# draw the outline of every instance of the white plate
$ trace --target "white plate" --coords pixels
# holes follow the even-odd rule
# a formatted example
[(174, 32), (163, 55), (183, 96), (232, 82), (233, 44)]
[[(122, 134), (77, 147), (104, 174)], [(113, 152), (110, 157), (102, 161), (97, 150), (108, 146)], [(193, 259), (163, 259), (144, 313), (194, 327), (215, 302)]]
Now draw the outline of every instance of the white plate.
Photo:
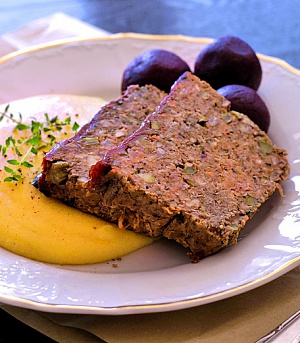
[[(291, 167), (290, 180), (283, 182), (285, 197), (275, 194), (249, 223), (243, 231), (242, 238), (236, 246), (227, 249), (196, 264), (191, 264), (183, 249), (171, 242), (161, 241), (128, 255), (117, 261), (118, 267), (113, 269), (113, 262), (82, 266), (59, 266), (35, 262), (21, 257), (4, 250), (0, 250), (0, 302), (44, 311), (74, 313), (109, 314), (113, 315), (167, 311), (197, 306), (240, 294), (273, 280), (300, 264), (300, 72), (282, 61), (259, 54), (263, 69), (263, 80), (258, 92), (269, 107), (272, 118), (269, 134), (277, 145), (288, 150)], [(0, 60), (1, 85), (0, 90), (0, 104), (17, 99), (36, 95), (64, 93), (97, 96), (109, 99), (119, 96), (122, 72), (129, 61), (141, 51), (152, 48), (164, 48), (175, 52), (183, 58), (193, 67), (193, 62), (198, 53), (211, 40), (199, 38), (155, 36), (127, 34), (98, 39), (63, 41), (14, 54)]]

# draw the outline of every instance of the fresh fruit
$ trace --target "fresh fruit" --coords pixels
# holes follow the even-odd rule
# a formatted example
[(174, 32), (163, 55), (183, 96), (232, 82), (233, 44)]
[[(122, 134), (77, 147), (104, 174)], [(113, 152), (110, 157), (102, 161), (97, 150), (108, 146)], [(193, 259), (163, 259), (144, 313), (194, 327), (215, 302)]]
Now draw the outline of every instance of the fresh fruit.
[(168, 92), (175, 81), (186, 71), (190, 71), (188, 64), (175, 54), (169, 51), (160, 49), (152, 49), (144, 52), (135, 57), (127, 66), (123, 74), (122, 84), (121, 88), (123, 92), (130, 85), (135, 84), (142, 85), (151, 84), (164, 91)]
[(269, 111), (265, 103), (255, 90), (251, 88), (241, 85), (227, 85), (218, 89), (217, 92), (231, 102), (231, 109), (245, 114), (264, 131), (267, 132), (270, 124), (270, 116)]
[(224, 36), (207, 45), (199, 54), (196, 59), (194, 69), (194, 73), (201, 79), (208, 82), (212, 87), (216, 89), (229, 84), (241, 84), (257, 90), (260, 84), (262, 76), (262, 70), (259, 60), (251, 47), (245, 42), (239, 38), (232, 36)]

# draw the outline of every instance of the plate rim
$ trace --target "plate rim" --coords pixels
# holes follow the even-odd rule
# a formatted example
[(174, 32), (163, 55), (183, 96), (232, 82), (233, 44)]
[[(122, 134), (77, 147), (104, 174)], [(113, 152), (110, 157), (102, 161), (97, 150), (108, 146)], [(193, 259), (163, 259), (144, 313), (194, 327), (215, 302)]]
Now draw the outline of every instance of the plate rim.
[(166, 312), (196, 307), (230, 298), (255, 289), (272, 281), (285, 274), (300, 265), (300, 255), (282, 265), (277, 269), (264, 276), (239, 286), (202, 297), (190, 299), (186, 299), (170, 302), (151, 304), (125, 305), (106, 307), (98, 306), (78, 305), (56, 304), (50, 304), (22, 298), (18, 298), (13, 296), (2, 296), (0, 293), (0, 300), (6, 300), (6, 304), (34, 310), (38, 310), (53, 313), (66, 313), (70, 314), (74, 313), (79, 314), (106, 315), (118, 316), (119, 315), (140, 314)]
[[(300, 255), (285, 263), (275, 270), (259, 278), (242, 285), (229, 289), (202, 297), (190, 299), (185, 299), (168, 303), (145, 304), (131, 305), (122, 305), (114, 307), (104, 307), (98, 306), (50, 304), (45, 303), (13, 296), (8, 296), (0, 294), (0, 300), (4, 300), (13, 305), (49, 312), (64, 313), (76, 313), (117, 315), (126, 314), (138, 314), (156, 312), (164, 312), (203, 305), (215, 301), (234, 296), (253, 289), (273, 280), (300, 265)], [(78, 43), (84, 43), (102, 41), (114, 41), (126, 39), (151, 40), (176, 40), (186, 42), (209, 44), (215, 39), (203, 37), (192, 37), (180, 35), (158, 35), (127, 33), (111, 34), (105, 37), (75, 38), (56, 40), (48, 43), (40, 44), (11, 53), (0, 58), (0, 65), (4, 64), (16, 58), (22, 57), (40, 51)], [(300, 77), (300, 70), (292, 66), (285, 61), (281, 59), (258, 53), (257, 54), (260, 59), (282, 67), (289, 72)]]
[[(29, 47), (23, 48), (0, 57), (0, 65), (7, 62), (19, 57), (36, 52), (49, 49), (63, 46), (70, 45), (77, 43), (84, 43), (102, 41), (113, 41), (125, 39), (148, 40), (167, 40), (177, 40), (185, 42), (199, 43), (208, 44), (214, 41), (216, 38), (202, 37), (195, 37), (177, 34), (178, 35), (163, 35), (147, 34), (128, 32), (124, 32), (120, 33), (112, 34), (106, 36), (96, 37), (78, 37), (59, 39), (48, 42), (35, 45)], [(300, 70), (282, 59), (258, 52), (256, 52), (257, 56), (262, 60), (276, 64), (280, 66), (294, 74), (300, 77)]]

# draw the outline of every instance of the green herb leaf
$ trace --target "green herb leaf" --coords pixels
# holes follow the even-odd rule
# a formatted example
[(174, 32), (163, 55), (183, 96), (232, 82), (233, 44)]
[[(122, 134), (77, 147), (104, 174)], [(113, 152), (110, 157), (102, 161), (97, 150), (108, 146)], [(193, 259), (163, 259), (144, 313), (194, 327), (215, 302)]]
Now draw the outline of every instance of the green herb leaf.
[(10, 168), (6, 166), (4, 166), (4, 170), (8, 173), (13, 173), (14, 172), (13, 169)]
[(21, 131), (26, 130), (30, 128), (30, 126), (20, 123), (18, 124), (17, 124), (16, 128)]
[(65, 119), (65, 123), (68, 125), (70, 125), (71, 121), (71, 117), (69, 117)]
[(7, 164), (8, 163), (12, 165), (19, 165), (19, 161), (18, 161), (14, 159), (9, 159), (11, 160), (7, 160)]
[(75, 122), (72, 127), (72, 131), (76, 132), (79, 128), (80, 127), (78, 123), (76, 122)]
[(30, 163), (25, 161), (20, 164), (28, 168), (32, 168), (34, 166)]
[(9, 182), (18, 181), (20, 177), (14, 176), (10, 176), (12, 177), (6, 177), (4, 180), (4, 182)]
[[(71, 123), (71, 117), (67, 117), (65, 120), (61, 120), (56, 116), (50, 118), (48, 114), (44, 113), (45, 120), (41, 122), (33, 119), (30, 124), (23, 123), (23, 118), (21, 113), (16, 116), (9, 112), (9, 105), (7, 105), (3, 113), (0, 113), (0, 122), (5, 118), (15, 124), (15, 129), (23, 132), (22, 135), (26, 138), (17, 138), (13, 135), (8, 136), (2, 144), (0, 144), (0, 152), (5, 159), (8, 152), (8, 150), (21, 159), (11, 158), (6, 161), (8, 165), (4, 166), (5, 173), (11, 174), (3, 180), (7, 182), (17, 181), (23, 178), (20, 167), (21, 166), (28, 168), (32, 168), (33, 166), (28, 160), (29, 156), (36, 155), (43, 150), (49, 148), (55, 144), (57, 135), (55, 133), (62, 131), (63, 127), (68, 127), (68, 129), (76, 132), (79, 128), (79, 124), (77, 122)], [(28, 149), (23, 153), (25, 147)]]

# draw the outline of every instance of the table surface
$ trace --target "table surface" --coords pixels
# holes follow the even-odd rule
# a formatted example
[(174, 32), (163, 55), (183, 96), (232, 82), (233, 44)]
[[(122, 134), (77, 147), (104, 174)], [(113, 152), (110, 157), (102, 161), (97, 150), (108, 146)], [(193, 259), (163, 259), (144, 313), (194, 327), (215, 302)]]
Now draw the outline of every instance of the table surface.
[(255, 51), (283, 59), (295, 67), (300, 68), (300, 5), (299, 0), (239, 0), (235, 1), (227, 0), (117, 0), (57, 0), (53, 1), (45, 0), (2, 0), (0, 4), (0, 35), (21, 27), (31, 21), (60, 11), (113, 33), (122, 32), (135, 32), (157, 34), (181, 34), (191, 36), (196, 36), (216, 38), (225, 35), (236, 35), (248, 42)]
[[(282, 59), (296, 68), (300, 68), (300, 0), (240, 0), (236, 1), (226, 0), (132, 0), (57, 0), (53, 1), (45, 0), (2, 0), (0, 4), (0, 35), (20, 28), (33, 20), (59, 12), (63, 12), (88, 23), (113, 33), (124, 32), (134, 32), (156, 34), (179, 34), (196, 37), (208, 37), (215, 38), (225, 35), (235, 35), (247, 41), (255, 51)], [(20, 334), (28, 341), (55, 342), (8, 315), (5, 311), (0, 310), (1, 331), (0, 336), (0, 343), (17, 341)], [(10, 323), (16, 330), (7, 329)]]

